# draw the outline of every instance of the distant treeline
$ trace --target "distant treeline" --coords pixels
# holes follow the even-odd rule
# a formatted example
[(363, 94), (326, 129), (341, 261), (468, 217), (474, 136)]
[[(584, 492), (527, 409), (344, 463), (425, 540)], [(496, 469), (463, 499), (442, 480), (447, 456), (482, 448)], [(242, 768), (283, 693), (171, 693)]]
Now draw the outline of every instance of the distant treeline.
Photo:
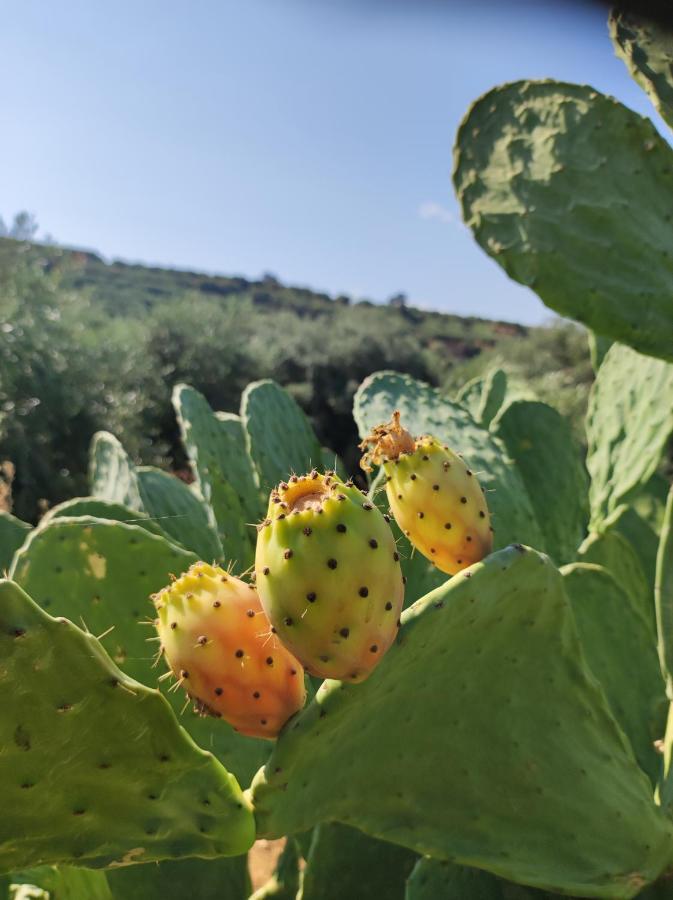
[(185, 380), (202, 392), (215, 409), (238, 411), (241, 392), (249, 381), (271, 376), (288, 389), (308, 413), (323, 443), (341, 454), (351, 469), (357, 464), (351, 449), (357, 440), (351, 412), (353, 393), (362, 379), (377, 369), (393, 368), (450, 390), (492, 364), (504, 364), (522, 384), (576, 417), (582, 413), (590, 371), (584, 333), (566, 323), (532, 330), (507, 323), (424, 312), (408, 306), (401, 295), (384, 307), (285, 286), (271, 275), (258, 282), (117, 263), (107, 264), (94, 254), (0, 238), (0, 463), (7, 459), (14, 465), (14, 513), (33, 522), (43, 507), (86, 491), (87, 450), (91, 435), (102, 428), (114, 432), (138, 460), (177, 469), (184, 467), (170, 396), (173, 384)]

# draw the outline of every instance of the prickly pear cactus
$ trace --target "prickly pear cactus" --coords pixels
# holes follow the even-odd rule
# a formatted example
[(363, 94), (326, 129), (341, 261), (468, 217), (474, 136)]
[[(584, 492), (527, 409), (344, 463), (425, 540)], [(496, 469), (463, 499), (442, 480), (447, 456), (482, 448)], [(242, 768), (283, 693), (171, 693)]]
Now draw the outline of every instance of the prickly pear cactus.
[(399, 411), (395, 411), (390, 422), (376, 426), (359, 447), (365, 451), (360, 465), (368, 472), (373, 466), (382, 465), (386, 478), (386, 490), (391, 509), (398, 525), (414, 546), (442, 572), (454, 574), (486, 556), (492, 549), (492, 529), (486, 500), (477, 478), (461, 457), (430, 435), (414, 438), (401, 424)]
[(56, 518), (85, 516), (122, 522), (139, 526), (152, 533), (163, 537), (167, 536), (156, 520), (152, 519), (144, 512), (133, 510), (121, 504), (103, 500), (93, 497), (80, 497), (65, 501), (49, 509), (41, 519), (39, 523), (40, 527), (45, 526)]
[[(588, 897), (631, 897), (670, 864), (673, 826), (651, 800), (651, 787), (585, 661), (560, 575), (545, 557), (532, 550), (514, 547), (495, 553), (456, 576), (403, 613), (401, 634), (373, 677), (361, 686), (328, 681), (279, 740), (266, 767), (255, 779), (253, 794), (259, 833), (270, 837), (302, 830), (322, 820), (336, 820), (428, 855), (478, 866), (516, 882)], [(334, 766), (334, 747), (348, 765)]]
[(664, 523), (661, 534), (657, 564), (655, 591), (659, 659), (662, 673), (666, 681), (666, 686), (669, 699), (673, 702), (673, 488), (670, 489)]
[(518, 468), (529, 495), (547, 547), (557, 562), (567, 562), (575, 558), (577, 547), (585, 536), (589, 515), (587, 498), (588, 479), (579, 448), (573, 438), (569, 424), (553, 407), (538, 401), (514, 400), (499, 413), (493, 424), (493, 431), (503, 442)]
[(254, 529), (249, 525), (258, 519), (260, 512), (255, 473), (243, 446), (241, 425), (234, 420), (220, 421), (201, 394), (189, 386), (180, 384), (173, 390), (173, 402), (182, 438), (198, 488), (206, 503), (213, 511), (225, 557), (235, 562), (239, 569), (244, 569), (252, 562)]
[(0, 510), (0, 574), (9, 569), (15, 553), (23, 543), (31, 529), (30, 525), (13, 516), (8, 512), (4, 510)]
[(505, 448), (499, 440), (477, 424), (463, 407), (443, 397), (430, 386), (399, 373), (382, 371), (374, 374), (363, 381), (354, 398), (354, 415), (362, 440), (378, 425), (390, 419), (394, 410), (399, 410), (406, 427), (413, 435), (431, 434), (463, 456), (469, 467), (478, 476), (486, 494), (495, 532), (494, 541), (496, 548), (504, 546), (513, 541), (520, 541), (544, 549), (544, 541), (525, 487), (518, 471), (507, 455)]
[[(11, 576), (49, 613), (67, 616), (101, 637), (104, 645), (116, 664), (132, 677), (149, 686), (155, 687), (159, 675), (153, 622), (154, 610), (149, 598), (167, 583), (171, 574), (179, 575), (197, 561), (196, 557), (164, 538), (151, 534), (139, 526), (85, 517), (57, 518), (33, 531), (29, 540), (15, 558)], [(266, 744), (237, 736), (225, 722), (196, 715), (191, 709), (183, 710), (184, 700), (165, 683), (161, 686), (183, 725), (200, 746), (209, 748), (243, 783), (247, 783), (267, 756)]]
[(655, 624), (653, 595), (637, 554), (631, 545), (619, 531), (614, 521), (599, 533), (591, 533), (579, 547), (577, 553), (578, 561), (601, 566), (608, 570), (614, 578), (629, 595), (632, 603), (636, 606), (649, 625), (651, 637), (655, 636)]
[(300, 660), (311, 675), (360, 681), (368, 677), (395, 639), (404, 592), (400, 559), (391, 530), (380, 511), (350, 483), (341, 481), (332, 470), (324, 476), (314, 470), (306, 476), (292, 476), (271, 494), (267, 516), (259, 529), (255, 567), (257, 588), (264, 608), (279, 638)]
[(609, 19), (610, 33), (617, 55), (622, 58), (634, 80), (643, 88), (664, 120), (673, 129), (673, 30), (671, 26), (646, 15), (640, 15), (633, 10), (613, 10)]
[(201, 714), (225, 718), (240, 734), (269, 739), (274, 738), (288, 719), (304, 705), (306, 697), (303, 669), (300, 664), (274, 636), (254, 586), (244, 582), (219, 567), (197, 562), (187, 573), (153, 596), (158, 616), (157, 627), (162, 649), (173, 674)]
[(505, 372), (501, 369), (494, 369), (487, 374), (485, 378), (479, 407), (476, 418), (484, 428), (488, 428), (494, 418), (498, 413), (504, 403), (507, 390), (507, 377)]
[(549, 81), (521, 81), (494, 88), (474, 103), (459, 128), (454, 155), (454, 184), (464, 217), (479, 244), (513, 279), (533, 289), (549, 308), (578, 320), (600, 334), (630, 345), (639, 351), (673, 361), (673, 297), (670, 286), (673, 275), (673, 220), (670, 215), (670, 198), (673, 193), (673, 152), (651, 123), (614, 100), (586, 86)]
[(120, 442), (114, 435), (103, 431), (95, 434), (92, 439), (89, 454), (89, 479), (91, 495), (99, 499), (120, 504), (135, 510), (142, 510), (142, 506), (134, 466)]
[(245, 853), (254, 840), (254, 817), (235, 780), (210, 754), (198, 749), (178, 724), (164, 698), (125, 675), (109, 659), (98, 640), (68, 622), (45, 614), (15, 583), (3, 580), (0, 584), (0, 649), (3, 714), (0, 718), (0, 801), (4, 812), (0, 824), (0, 872), (37, 865), (64, 863), (97, 867), (196, 855), (204, 858)]
[(356, 829), (335, 823), (323, 823), (314, 829), (302, 881), (302, 889), (297, 900), (342, 900), (346, 897), (362, 900), (404, 900), (406, 879), (412, 870), (418, 858), (417, 854), (395, 844), (373, 838)]
[(550, 900), (554, 895), (507, 882), (479, 869), (456, 865), (450, 862), (426, 857), (418, 861), (407, 882), (405, 900), (469, 900), (527, 900)]
[(246, 387), (241, 399), (241, 417), (245, 428), (248, 450), (258, 471), (262, 487), (268, 492), (277, 484), (291, 475), (307, 471), (322, 464), (322, 448), (306, 416), (292, 397), (273, 381), (265, 380), (252, 383)]
[(154, 521), (158, 522), (169, 538), (204, 559), (211, 561), (222, 561), (223, 551), (212, 512), (202, 499), (198, 496), (179, 478), (153, 467), (139, 467), (136, 471), (139, 491), (144, 508)]
[(608, 516), (647, 483), (658, 467), (668, 439), (673, 431), (673, 366), (640, 354), (622, 345), (613, 345), (600, 367), (590, 395), (586, 424), (588, 443), (587, 467), (591, 476), (590, 496), (592, 529), (598, 529)]
[(661, 774), (661, 755), (655, 748), (655, 742), (663, 738), (667, 711), (666, 695), (650, 625), (638, 605), (609, 572), (600, 566), (578, 563), (562, 568), (566, 592), (571, 604), (586, 657), (590, 668), (602, 684), (614, 715), (630, 741), (639, 764), (656, 786)]

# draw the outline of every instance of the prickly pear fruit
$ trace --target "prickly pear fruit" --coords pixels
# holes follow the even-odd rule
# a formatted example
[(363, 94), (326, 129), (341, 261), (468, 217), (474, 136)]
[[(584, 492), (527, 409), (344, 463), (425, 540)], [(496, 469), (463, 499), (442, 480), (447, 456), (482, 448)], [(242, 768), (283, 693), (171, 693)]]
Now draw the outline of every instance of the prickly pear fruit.
[(476, 477), (461, 457), (429, 434), (415, 439), (400, 425), (400, 413), (395, 411), (390, 422), (376, 427), (359, 447), (365, 451), (360, 465), (368, 472), (373, 465), (382, 465), (387, 478), (386, 489), (391, 510), (400, 528), (418, 550), (443, 572), (453, 574), (480, 560), (492, 551), (492, 529), (485, 497)]
[(223, 718), (244, 735), (271, 739), (275, 737), (289, 717), (302, 708), (306, 700), (303, 667), (274, 636), (254, 586), (244, 582), (218, 567), (199, 562), (178, 579), (153, 597), (159, 615), (156, 624), (163, 652), (172, 671), (195, 705), (195, 712)]
[(368, 677), (395, 639), (404, 595), (403, 579), (393, 534), (384, 517), (351, 482), (344, 483), (332, 471), (323, 475), (314, 470), (308, 475), (292, 477), (271, 493), (267, 517), (259, 527), (256, 557), (256, 582), (263, 607), (282, 641), (299, 658), (310, 673), (323, 677), (361, 681)]

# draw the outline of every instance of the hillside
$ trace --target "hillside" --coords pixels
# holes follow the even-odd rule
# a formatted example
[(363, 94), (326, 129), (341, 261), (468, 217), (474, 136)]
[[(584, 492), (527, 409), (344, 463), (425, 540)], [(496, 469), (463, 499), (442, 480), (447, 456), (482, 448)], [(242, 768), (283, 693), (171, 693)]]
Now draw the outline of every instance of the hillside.
[(0, 348), (0, 463), (8, 459), (17, 470), (13, 488), (16, 511), (24, 518), (35, 519), (38, 509), (86, 490), (87, 448), (96, 430), (114, 431), (137, 461), (181, 470), (185, 463), (170, 398), (174, 384), (187, 381), (204, 394), (214, 409), (238, 412), (241, 393), (250, 381), (271, 377), (287, 388), (308, 414), (322, 443), (344, 456), (346, 465), (355, 472), (357, 435), (352, 415), (352, 397), (360, 381), (374, 371), (390, 367), (449, 390), (491, 364), (505, 364), (533, 383), (538, 379), (542, 395), (567, 406), (565, 411), (581, 410), (588, 369), (585, 337), (573, 326), (542, 329), (426, 311), (402, 304), (378, 305), (285, 285), (270, 276), (258, 281), (102, 260), (101, 256), (88, 251), (0, 239), (0, 318), (4, 323)]
[[(116, 260), (108, 263), (96, 252), (43, 244), (28, 245), (0, 237), (0, 266), (11, 263), (20, 247), (28, 259), (42, 262), (46, 270), (59, 275), (61, 285), (68, 290), (85, 291), (112, 316), (142, 316), (162, 302), (191, 294), (214, 299), (248, 298), (255, 309), (262, 311), (285, 311), (310, 319), (332, 314), (335, 306), (351, 306), (351, 299), (343, 295), (334, 297), (302, 287), (284, 285), (272, 276), (256, 281), (240, 277), (216, 276), (179, 269), (153, 267)], [(369, 306), (379, 311), (382, 318), (393, 320), (402, 319), (427, 347), (441, 346), (458, 358), (470, 358), (486, 348), (494, 347), (502, 336), (526, 336), (528, 328), (513, 323), (420, 310), (411, 306), (392, 306), (360, 301), (352, 306)]]

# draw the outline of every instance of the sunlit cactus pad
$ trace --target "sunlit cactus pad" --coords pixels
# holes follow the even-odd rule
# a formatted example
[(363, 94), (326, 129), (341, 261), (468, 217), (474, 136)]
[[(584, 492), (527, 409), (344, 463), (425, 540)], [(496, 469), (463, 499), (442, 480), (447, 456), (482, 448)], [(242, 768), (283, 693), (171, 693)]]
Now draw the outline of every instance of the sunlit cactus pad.
[(47, 616), (14, 582), (0, 581), (0, 686), (4, 711), (0, 721), (0, 805), (4, 811), (0, 824), (0, 871), (58, 862), (99, 867), (185, 856), (211, 857), (244, 853), (254, 840), (254, 819), (236, 781), (210, 754), (197, 748), (177, 723), (164, 698), (124, 675), (109, 659), (98, 641), (65, 620)]
[(377, 671), (361, 686), (326, 681), (311, 705), (284, 732), (252, 791), (259, 832), (270, 837), (300, 831), (322, 820), (337, 820), (422, 853), (479, 866), (507, 878), (540, 887), (595, 897), (631, 897), (670, 861), (673, 827), (653, 804), (650, 787), (584, 659), (560, 574), (542, 554), (519, 546), (502, 550), (458, 575), (404, 612), (400, 636)]

